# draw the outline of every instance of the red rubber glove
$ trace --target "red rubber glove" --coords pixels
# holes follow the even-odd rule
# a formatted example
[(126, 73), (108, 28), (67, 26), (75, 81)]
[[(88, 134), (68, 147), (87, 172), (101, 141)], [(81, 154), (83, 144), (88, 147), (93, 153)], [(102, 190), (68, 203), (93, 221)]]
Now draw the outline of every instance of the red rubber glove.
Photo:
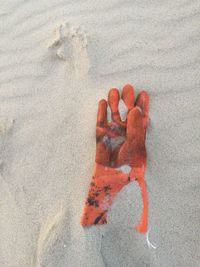
[(143, 209), (140, 221), (138, 225), (134, 228), (139, 232), (144, 233), (147, 231), (147, 217), (148, 207), (146, 187), (144, 177), (146, 166), (146, 153), (145, 142), (148, 114), (149, 98), (147, 92), (141, 90), (135, 102), (134, 95), (134, 91), (132, 85), (125, 85), (123, 89), (121, 97), (128, 109), (127, 117), (126, 121), (122, 121), (118, 110), (118, 106), (120, 98), (119, 91), (114, 88), (109, 91), (108, 98), (108, 103), (110, 107), (112, 115), (112, 122), (107, 122), (107, 101), (103, 99), (99, 101), (96, 128), (96, 156), (93, 174), (81, 221), (82, 225), (102, 224), (107, 223), (106, 219), (107, 213), (115, 195), (126, 185), (130, 182), (137, 181), (140, 187), (143, 204)]

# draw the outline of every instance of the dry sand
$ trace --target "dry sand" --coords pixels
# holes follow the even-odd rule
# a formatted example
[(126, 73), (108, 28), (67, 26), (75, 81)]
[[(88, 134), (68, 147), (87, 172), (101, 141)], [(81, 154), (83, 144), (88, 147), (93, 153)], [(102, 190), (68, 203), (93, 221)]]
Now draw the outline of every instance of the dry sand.
[[(0, 267), (27, 267), (31, 266), (52, 267), (126, 267), (160, 266), (165, 267), (195, 267), (200, 266), (200, 90), (200, 0), (182, 1), (160, 1), (119, 0), (87, 1), (54, 0), (48, 1), (0, 0), (0, 183)], [(79, 221), (92, 170), (95, 151), (95, 124), (97, 103), (99, 99), (106, 96), (109, 88), (115, 86), (121, 89), (124, 83), (133, 83), (137, 93), (140, 88), (146, 88), (150, 94), (150, 119), (147, 138), (148, 164), (146, 175), (148, 190), (150, 211), (149, 216), (149, 238), (156, 249), (148, 247), (145, 235), (138, 234), (133, 229), (133, 225), (137, 223), (141, 209), (139, 189), (135, 183), (124, 188), (114, 202), (110, 211), (107, 225), (87, 228), (80, 227)]]

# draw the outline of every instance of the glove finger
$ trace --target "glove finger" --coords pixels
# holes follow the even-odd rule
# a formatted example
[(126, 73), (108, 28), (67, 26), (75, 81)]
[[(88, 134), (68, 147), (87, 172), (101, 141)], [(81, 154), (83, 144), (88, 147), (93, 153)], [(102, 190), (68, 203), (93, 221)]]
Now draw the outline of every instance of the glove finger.
[(107, 165), (109, 165), (111, 149), (109, 140), (109, 136), (113, 135), (112, 134), (107, 125), (107, 101), (103, 99), (99, 100), (97, 116), (96, 136), (96, 162), (100, 164)]
[(118, 89), (114, 88), (110, 89), (110, 90), (108, 94), (108, 103), (110, 107), (111, 111), (112, 120), (120, 124), (122, 123), (122, 122), (119, 112), (118, 107), (120, 98)]
[(129, 111), (134, 107), (134, 90), (133, 86), (129, 85), (131, 84), (126, 84), (123, 88), (122, 94), (122, 98)]
[(142, 118), (143, 118), (140, 110), (136, 107), (129, 112), (127, 120), (127, 139), (130, 140), (137, 139), (139, 142), (140, 134), (142, 138), (144, 131), (142, 120)]
[(107, 124), (107, 101), (105, 99), (101, 99), (98, 104), (97, 120), (97, 126), (103, 127), (104, 126)]
[(136, 98), (136, 103), (135, 105), (141, 110), (143, 117), (143, 124), (146, 129), (148, 118), (149, 102), (149, 97), (147, 92), (145, 91), (141, 91), (138, 95), (137, 100)]

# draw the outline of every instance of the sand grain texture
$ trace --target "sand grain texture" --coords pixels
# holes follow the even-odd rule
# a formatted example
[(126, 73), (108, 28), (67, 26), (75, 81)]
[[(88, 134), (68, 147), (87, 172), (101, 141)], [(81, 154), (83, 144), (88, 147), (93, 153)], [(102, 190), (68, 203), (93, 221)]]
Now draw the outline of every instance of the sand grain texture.
[[(200, 2), (195, 0), (187, 1), (140, 1), (136, 0), (88, 1), (53, 0), (33, 1), (14, 0), (4, 1), (0, 0), (0, 183), (0, 267), (25, 267), (29, 266), (48, 267), (114, 267), (199, 266), (200, 262), (200, 216), (200, 94)], [(146, 88), (150, 95), (150, 118), (147, 138), (148, 166), (146, 175), (149, 197), (149, 219), (150, 229), (149, 238), (156, 249), (148, 247), (145, 236), (137, 233), (133, 230), (133, 225), (137, 223), (141, 208), (139, 189), (134, 183), (122, 190), (113, 204), (108, 217), (108, 224), (101, 227), (82, 228), (79, 223), (84, 200), (91, 177), (95, 150), (95, 124), (97, 103), (100, 98), (107, 96), (108, 88), (115, 86), (121, 89), (124, 83), (133, 83), (137, 92), (142, 88)]]

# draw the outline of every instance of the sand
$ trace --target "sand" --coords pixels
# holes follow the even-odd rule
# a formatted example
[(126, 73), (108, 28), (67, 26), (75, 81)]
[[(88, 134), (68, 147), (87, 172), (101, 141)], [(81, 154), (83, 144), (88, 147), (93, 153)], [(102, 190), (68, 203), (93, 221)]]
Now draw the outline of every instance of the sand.
[[(31, 266), (52, 267), (126, 267), (160, 266), (165, 267), (195, 267), (200, 266), (200, 133), (200, 65), (199, 61), (200, 47), (200, 2), (195, 0), (187, 1), (140, 1), (136, 0), (70, 1), (55, 0), (47, 1), (1, 0), (0, 7), (0, 156), (0, 267), (27, 267)], [(148, 164), (146, 175), (149, 200), (149, 239), (155, 248), (148, 245), (145, 235), (139, 234), (132, 229), (138, 221), (141, 209), (141, 200), (138, 187), (134, 182), (123, 189), (115, 200), (108, 214), (108, 225), (83, 228), (79, 223), (84, 201), (92, 173), (95, 151), (95, 122), (98, 99), (107, 97), (108, 88), (115, 86), (121, 90), (124, 83), (133, 83), (136, 93), (143, 87), (150, 93), (150, 117), (147, 138)]]

